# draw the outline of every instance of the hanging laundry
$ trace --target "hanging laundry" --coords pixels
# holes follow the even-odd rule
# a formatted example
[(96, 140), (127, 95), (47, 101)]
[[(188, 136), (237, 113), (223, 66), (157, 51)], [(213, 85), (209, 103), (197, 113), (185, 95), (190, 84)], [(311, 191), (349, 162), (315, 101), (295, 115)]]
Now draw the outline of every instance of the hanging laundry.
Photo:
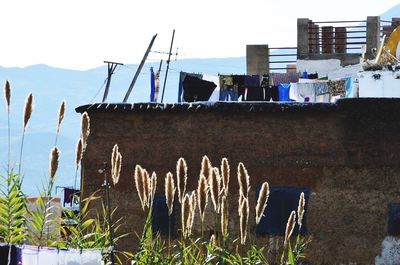
[(336, 96), (345, 97), (346, 95), (346, 91), (345, 80), (339, 80), (333, 81), (329, 80), (327, 84), (328, 84), (329, 92), (331, 95), (332, 96)]
[(262, 87), (251, 87), (247, 88), (247, 89), (245, 101), (264, 101), (264, 88)]
[(155, 75), (155, 89), (154, 102), (157, 102), (158, 95), (159, 91), (160, 75), (160, 71), (156, 71), (158, 72)]
[(289, 83), (294, 82), (292, 83), (298, 82), (299, 78), (299, 76), (298, 74), (293, 72), (288, 72), (290, 73), (271, 73), (270, 78), (270, 84), (273, 85), (277, 86), (280, 84), (285, 83)]
[(183, 100), (187, 102), (203, 101), (207, 101), (210, 97), (214, 90), (217, 86), (215, 83), (209, 81), (203, 80), (200, 79), (200, 78), (189, 75), (187, 75), (184, 80), (182, 84), (183, 92)]
[(64, 188), (64, 200), (63, 205), (65, 206), (66, 204), (70, 204), (72, 206), (74, 200), (72, 199), (74, 199), (74, 195), (79, 193), (81, 191), (70, 188)]
[(219, 75), (220, 89), (220, 93), (219, 100), (222, 101), (237, 101), (238, 99), (238, 89), (234, 90), (233, 81), (233, 77), (230, 75)]
[(0, 248), (0, 265), (17, 265), (21, 264), (22, 258), (22, 256), (21, 249), (13, 245), (9, 246), (10, 245), (1, 245)]
[(297, 86), (297, 100), (300, 102), (316, 102), (315, 89), (314, 83), (298, 83)]
[(317, 83), (313, 83), (315, 88), (315, 95), (318, 96), (322, 95), (329, 94), (329, 90), (328, 87), (327, 82), (315, 82)]
[(265, 90), (265, 101), (269, 101), (268, 102), (272, 100), (273, 101), (279, 101), (279, 95), (278, 86), (271, 86), (271, 85), (264, 88)]
[(150, 70), (150, 102), (155, 102), (155, 75), (153, 69), (153, 67), (151, 67)]
[(178, 102), (182, 102), (183, 87), (183, 83), (186, 77), (187, 76), (198, 77), (196, 78), (202, 79), (204, 75), (200, 74), (191, 73), (183, 72), (181, 70), (180, 75), (179, 81), (178, 94)]
[(290, 84), (280, 84), (278, 85), (279, 101), (291, 101), (289, 96), (290, 90)]
[(351, 77), (347, 77), (342, 79), (346, 82), (345, 83), (346, 95), (345, 96), (346, 98), (350, 98), (354, 97), (353, 90), (353, 84), (352, 79)]

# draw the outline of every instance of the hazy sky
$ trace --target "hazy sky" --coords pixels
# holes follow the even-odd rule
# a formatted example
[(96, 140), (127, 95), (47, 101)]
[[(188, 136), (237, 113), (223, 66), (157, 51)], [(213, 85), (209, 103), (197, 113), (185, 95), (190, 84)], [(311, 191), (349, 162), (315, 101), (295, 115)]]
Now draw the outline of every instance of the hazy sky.
[[(179, 46), (179, 58), (237, 57), (245, 55), (245, 44), (269, 44), (273, 46), (296, 46), (296, 18), (307, 17), (314, 20), (364, 20), (369, 15), (379, 15), (400, 2), (399, 0), (337, 0), (333, 1), (319, 0), (287, 0), (283, 1), (269, 0), (249, 0), (245, 1), (225, 0), (182, 1), (178, 0), (48, 0), (2, 0), (0, 4), (1, 45), (0, 54), (0, 66), (24, 66), (41, 63), (53, 66), (75, 69), (86, 69), (99, 66), (106, 60), (128, 63), (139, 63), (153, 34), (158, 33), (153, 51), (168, 51), (173, 28), (176, 29), (174, 52)], [(159, 60), (163, 55), (150, 53), (149, 60)]]

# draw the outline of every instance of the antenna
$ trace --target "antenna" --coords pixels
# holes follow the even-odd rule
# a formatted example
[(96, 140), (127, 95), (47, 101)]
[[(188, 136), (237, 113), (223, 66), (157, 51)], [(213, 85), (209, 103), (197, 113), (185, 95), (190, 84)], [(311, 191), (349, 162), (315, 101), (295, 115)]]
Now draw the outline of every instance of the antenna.
[(170, 60), (171, 54), (174, 38), (175, 32), (175, 28), (173, 31), (171, 43), (167, 62), (167, 67), (164, 81), (162, 95), (161, 99), (161, 103), (163, 103), (164, 94), (165, 90), (165, 87), (167, 79), (169, 67)]
[(157, 34), (155, 34), (152, 38), (152, 39), (148, 47), (140, 64), (130, 85), (126, 94), (123, 100), (123, 103), (126, 103), (132, 90), (137, 79), (143, 66), (152, 47), (156, 37), (157, 37)]
[(111, 78), (115, 70), (118, 65), (124, 65), (121, 63), (112, 62), (108, 61), (105, 61), (103, 62), (108, 64), (108, 74), (106, 86), (104, 93), (103, 99), (102, 102), (105, 102), (107, 98), (109, 90), (109, 87), (111, 82)]

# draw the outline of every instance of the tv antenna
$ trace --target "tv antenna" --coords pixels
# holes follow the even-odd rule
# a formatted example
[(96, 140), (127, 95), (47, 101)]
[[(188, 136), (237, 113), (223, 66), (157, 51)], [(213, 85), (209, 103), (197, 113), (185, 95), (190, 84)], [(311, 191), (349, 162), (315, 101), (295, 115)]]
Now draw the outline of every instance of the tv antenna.
[(106, 86), (104, 93), (102, 102), (105, 102), (107, 98), (109, 90), (109, 87), (111, 82), (111, 78), (114, 73), (115, 70), (118, 65), (124, 65), (121, 63), (106, 61), (104, 61), (104, 63), (107, 63), (108, 67), (108, 74)]

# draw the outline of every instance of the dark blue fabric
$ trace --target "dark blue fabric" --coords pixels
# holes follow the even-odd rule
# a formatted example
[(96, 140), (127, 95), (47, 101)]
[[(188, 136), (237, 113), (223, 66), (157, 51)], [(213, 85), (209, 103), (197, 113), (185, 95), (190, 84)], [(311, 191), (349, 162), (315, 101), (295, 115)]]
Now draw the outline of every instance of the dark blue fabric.
[(151, 89), (150, 94), (150, 102), (154, 102), (155, 100), (155, 77), (154, 72), (152, 66), (150, 69), (150, 85)]
[(251, 87), (259, 87), (260, 85), (259, 76), (257, 75), (246, 75), (244, 79), (244, 86), (248, 88)]
[[(169, 223), (168, 208), (166, 204), (166, 200), (164, 195), (156, 195), (153, 202), (153, 213), (152, 224), (153, 232), (156, 233), (158, 232), (163, 235), (168, 235), (169, 233)], [(171, 235), (175, 235), (175, 206), (170, 218), (171, 222)]]
[(279, 101), (290, 101), (289, 93), (290, 91), (290, 84), (280, 84), (278, 85)]
[[(2, 245), (1, 247), (0, 245), (0, 265), (17, 265), (22, 264), (22, 255), (21, 248), (17, 247), (13, 245), (11, 247), (11, 254), (10, 251), (10, 246), (6, 245)], [(8, 262), (8, 259), (10, 253), (10, 262)]]
[[(301, 234), (304, 235), (307, 233), (307, 212), (309, 196), (310, 192), (308, 188), (290, 187), (270, 187), (270, 194), (264, 214), (260, 222), (256, 228), (256, 234), (261, 236), (270, 235), (275, 235), (284, 236), (287, 222), (291, 212), (295, 211), (297, 215), (298, 204), (301, 192), (304, 192), (306, 204), (305, 205), (305, 211), (302, 222)], [(293, 232), (294, 234), (298, 234), (299, 227), (298, 226), (296, 216), (296, 225)], [(256, 192), (256, 199), (259, 197), (260, 187)]]
[(238, 99), (238, 92), (236, 92), (232, 90), (220, 90), (220, 96), (219, 100), (222, 101), (237, 101)]
[(400, 203), (390, 203), (388, 207), (388, 224), (387, 231), (388, 235), (393, 236), (400, 236)]

